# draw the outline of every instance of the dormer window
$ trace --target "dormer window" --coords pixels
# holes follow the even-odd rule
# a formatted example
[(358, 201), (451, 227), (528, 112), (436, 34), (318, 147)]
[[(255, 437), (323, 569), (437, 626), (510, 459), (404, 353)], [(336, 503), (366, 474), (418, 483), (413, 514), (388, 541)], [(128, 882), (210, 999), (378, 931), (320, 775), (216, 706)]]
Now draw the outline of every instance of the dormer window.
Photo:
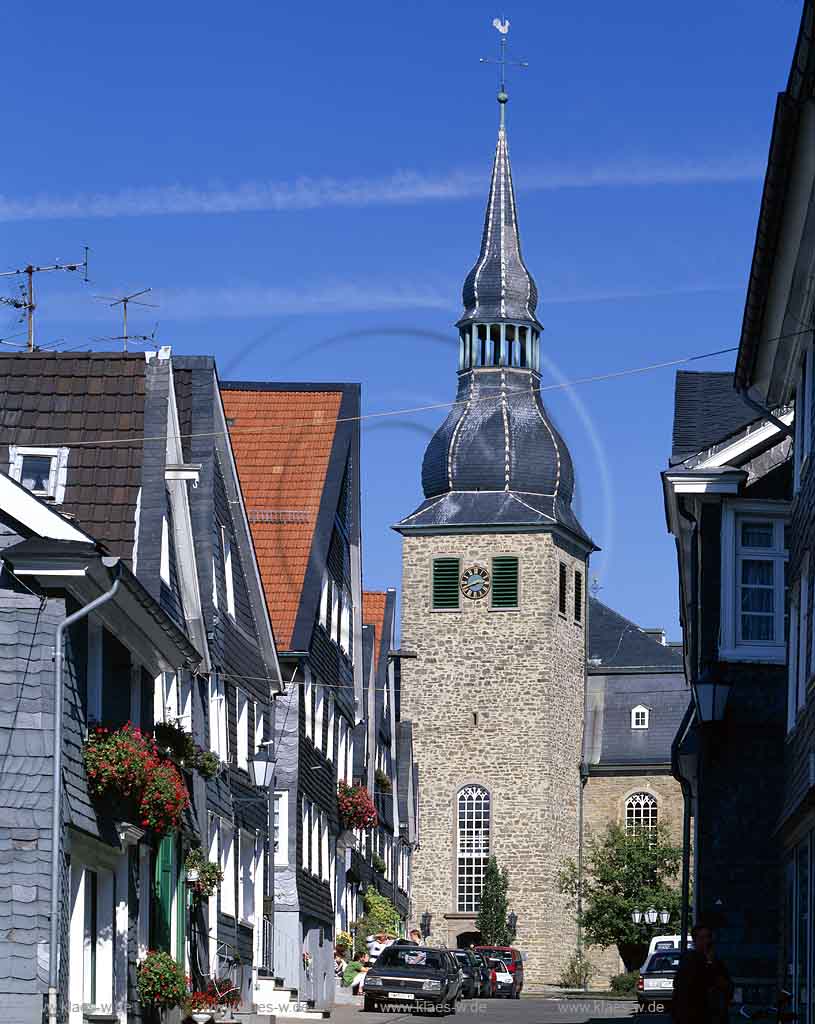
[(646, 729), (649, 727), (650, 715), (649, 709), (642, 704), (632, 709), (631, 714), (631, 729)]
[(9, 446), (9, 475), (36, 496), (60, 504), (64, 499), (67, 470), (68, 448), (43, 448), (27, 446)]

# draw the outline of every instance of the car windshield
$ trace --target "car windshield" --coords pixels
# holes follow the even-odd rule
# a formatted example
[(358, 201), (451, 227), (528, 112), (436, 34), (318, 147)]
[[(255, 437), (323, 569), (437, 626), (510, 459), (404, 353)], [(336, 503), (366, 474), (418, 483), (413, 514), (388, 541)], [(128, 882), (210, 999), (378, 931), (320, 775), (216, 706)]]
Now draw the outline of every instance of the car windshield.
[(443, 966), (441, 953), (437, 951), (421, 949), (405, 946), (388, 946), (380, 955), (377, 960), (376, 965), (395, 967), (414, 968), (421, 968), (437, 970), (441, 970)]
[(505, 973), (509, 973), (506, 968), (506, 964), (501, 960), (497, 958), (490, 958), (489, 962), (491, 967), (497, 971)]
[(469, 956), (466, 952), (462, 951), (455, 951), (454, 955), (459, 961), (463, 963), (470, 964), (471, 962)]
[(513, 955), (511, 951), (507, 950), (489, 950), (488, 955), (492, 958), (496, 958), (508, 963), (513, 961)]
[(649, 973), (654, 972), (662, 972), (677, 971), (679, 964), (679, 957), (675, 955), (663, 955), (654, 955), (650, 961), (647, 970)]

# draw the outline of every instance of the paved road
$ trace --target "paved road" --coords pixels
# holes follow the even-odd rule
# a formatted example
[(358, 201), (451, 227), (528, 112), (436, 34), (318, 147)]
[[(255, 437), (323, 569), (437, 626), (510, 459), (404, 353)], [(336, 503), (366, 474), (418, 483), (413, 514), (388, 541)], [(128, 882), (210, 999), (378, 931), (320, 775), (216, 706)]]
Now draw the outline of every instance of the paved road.
[[(638, 1020), (645, 1024), (670, 1024), (670, 1014), (639, 1014), (634, 1003), (588, 998), (584, 1000), (567, 1000), (551, 998), (524, 997), (520, 1000), (467, 1000), (460, 1004), (456, 1017), (444, 1018), (450, 1024), (455, 1020), (460, 1024), (543, 1024), (593, 1024), (597, 1022)], [(335, 1006), (332, 1011), (332, 1023), (337, 1024), (385, 1024), (385, 1019), (396, 1024), (418, 1024), (419, 1020), (428, 1018), (416, 1018), (407, 1013), (366, 1013), (358, 1008), (349, 1006)]]

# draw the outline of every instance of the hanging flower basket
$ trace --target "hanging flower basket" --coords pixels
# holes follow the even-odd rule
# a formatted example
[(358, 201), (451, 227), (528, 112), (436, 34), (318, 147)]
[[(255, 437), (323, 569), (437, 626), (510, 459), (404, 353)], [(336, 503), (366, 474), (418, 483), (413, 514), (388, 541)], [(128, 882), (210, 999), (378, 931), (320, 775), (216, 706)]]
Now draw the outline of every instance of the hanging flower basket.
[(376, 789), (382, 793), (389, 794), (392, 792), (392, 783), (390, 778), (387, 773), (380, 769), (376, 769), (374, 776)]
[(142, 825), (152, 828), (159, 834), (164, 835), (180, 827), (182, 815), (189, 803), (189, 797), (186, 786), (179, 770), (173, 763), (166, 761), (157, 764), (148, 775), (140, 800), (140, 809)]
[(186, 732), (177, 721), (157, 723), (154, 728), (154, 735), (157, 745), (178, 761), (183, 766), (192, 769), (196, 763), (198, 749), (190, 733)]
[(223, 878), (223, 874), (218, 865), (207, 860), (200, 848), (190, 849), (185, 861), (187, 883), (194, 897), (200, 899), (209, 898), (215, 893)]
[(360, 785), (350, 786), (346, 783), (341, 781), (338, 785), (338, 804), (342, 828), (355, 830), (375, 827), (378, 823), (378, 815), (373, 800), (365, 787)]
[(159, 760), (154, 739), (128, 723), (119, 729), (113, 731), (101, 726), (95, 728), (90, 734), (84, 750), (84, 761), (89, 785), (92, 795), (100, 797), (107, 796), (115, 799), (132, 797), (138, 800), (145, 784), (148, 774)]
[(138, 988), (140, 1000), (145, 1005), (165, 1009), (183, 1005), (187, 996), (186, 980), (183, 968), (166, 952), (153, 950), (148, 952), (147, 956), (138, 966)]

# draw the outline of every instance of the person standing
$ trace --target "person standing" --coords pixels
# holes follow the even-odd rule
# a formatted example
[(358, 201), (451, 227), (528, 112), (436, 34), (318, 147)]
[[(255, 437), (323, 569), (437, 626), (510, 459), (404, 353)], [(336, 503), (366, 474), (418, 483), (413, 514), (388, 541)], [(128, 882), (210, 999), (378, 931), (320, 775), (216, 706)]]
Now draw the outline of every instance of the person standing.
[(692, 932), (694, 949), (687, 951), (682, 958), (674, 983), (672, 1006), (673, 1024), (726, 1024), (729, 1004), (733, 995), (733, 985), (725, 965), (715, 954), (712, 929), (705, 925), (697, 923)]

